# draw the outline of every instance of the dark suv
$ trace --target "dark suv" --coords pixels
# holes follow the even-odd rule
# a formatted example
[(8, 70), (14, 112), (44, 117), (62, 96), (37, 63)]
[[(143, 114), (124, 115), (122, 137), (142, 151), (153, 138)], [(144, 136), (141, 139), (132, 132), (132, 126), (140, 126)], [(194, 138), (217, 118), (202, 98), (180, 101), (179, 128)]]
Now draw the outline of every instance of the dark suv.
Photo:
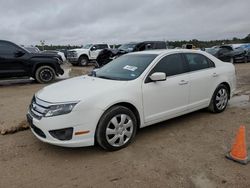
[(117, 49), (105, 49), (101, 51), (100, 52), (96, 60), (98, 65), (100, 67), (108, 63), (114, 58), (116, 58), (127, 53), (140, 51), (149, 50), (162, 49), (166, 49), (166, 42), (162, 41), (145, 41), (143, 42), (135, 42), (127, 43), (122, 45)]
[(59, 60), (58, 55), (51, 54), (37, 53), (31, 53), (26, 50), (20, 46), (8, 41), (0, 40), (0, 78), (4, 78), (25, 77), (32, 77), (40, 83), (46, 83), (50, 82), (54, 80), (56, 76), (64, 74), (64, 72), (60, 65), (62, 62)]

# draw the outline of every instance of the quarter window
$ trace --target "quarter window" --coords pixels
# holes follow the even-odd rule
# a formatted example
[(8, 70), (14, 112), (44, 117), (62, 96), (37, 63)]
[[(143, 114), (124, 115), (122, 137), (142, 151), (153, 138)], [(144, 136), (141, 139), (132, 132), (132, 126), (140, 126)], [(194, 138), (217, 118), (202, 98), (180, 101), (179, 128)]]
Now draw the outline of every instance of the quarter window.
[(109, 47), (105, 44), (99, 44), (97, 46), (96, 44), (96, 48), (99, 50), (100, 49), (104, 49)]
[(154, 68), (151, 74), (154, 72), (162, 72), (166, 73), (167, 76), (171, 76), (184, 73), (185, 72), (187, 72), (187, 67), (184, 62), (180, 54), (171, 54), (173, 55), (169, 55), (160, 60), (159, 62)]
[(205, 69), (212, 67), (214, 67), (214, 63), (210, 60), (204, 56), (200, 54), (191, 53), (189, 54), (184, 54), (187, 60), (189, 67), (189, 71), (193, 71)]

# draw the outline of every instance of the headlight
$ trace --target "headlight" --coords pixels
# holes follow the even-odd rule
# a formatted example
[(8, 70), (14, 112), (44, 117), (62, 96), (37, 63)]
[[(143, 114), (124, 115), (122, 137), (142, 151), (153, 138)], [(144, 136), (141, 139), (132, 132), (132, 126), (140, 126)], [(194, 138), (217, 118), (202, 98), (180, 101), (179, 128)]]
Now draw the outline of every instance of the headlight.
[(71, 112), (76, 104), (77, 104), (77, 102), (75, 103), (61, 104), (57, 105), (53, 105), (49, 107), (45, 115), (45, 117), (49, 117), (54, 116), (66, 114)]

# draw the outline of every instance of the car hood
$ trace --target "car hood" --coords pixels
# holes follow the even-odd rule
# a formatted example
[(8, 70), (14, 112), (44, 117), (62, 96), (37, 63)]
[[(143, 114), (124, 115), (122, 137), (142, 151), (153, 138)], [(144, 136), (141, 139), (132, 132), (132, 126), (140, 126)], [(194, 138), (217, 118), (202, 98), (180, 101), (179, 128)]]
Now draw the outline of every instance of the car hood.
[(48, 53), (31, 53), (31, 57), (34, 58), (56, 58), (54, 57), (58, 58), (60, 56), (58, 54)]
[(81, 77), (77, 77), (52, 84), (46, 87), (45, 87), (36, 93), (36, 97), (44, 101), (54, 103), (72, 102), (75, 101), (82, 101), (86, 100), (91, 97), (103, 97), (103, 94), (119, 87), (124, 87), (124, 83), (128, 83), (126, 81), (108, 80), (95, 77), (87, 76), (79, 76)]

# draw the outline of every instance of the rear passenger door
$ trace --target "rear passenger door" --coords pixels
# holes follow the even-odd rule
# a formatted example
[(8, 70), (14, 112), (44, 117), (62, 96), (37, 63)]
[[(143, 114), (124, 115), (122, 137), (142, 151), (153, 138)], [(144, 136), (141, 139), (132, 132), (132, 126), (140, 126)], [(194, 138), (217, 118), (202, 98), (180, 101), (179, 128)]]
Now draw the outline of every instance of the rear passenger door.
[(217, 74), (214, 63), (209, 59), (203, 55), (202, 54), (194, 53), (184, 53), (184, 56), (188, 64), (189, 68), (189, 79), (190, 87), (189, 108), (192, 109), (198, 109), (203, 107), (207, 107), (209, 104), (213, 90), (215, 87), (214, 83), (216, 82), (215, 79), (217, 79)]
[(21, 50), (16, 46), (8, 42), (1, 42), (0, 45), (0, 77), (24, 76), (25, 74), (25, 64), (23, 59), (21, 58), (23, 57), (18, 57), (14, 54), (19, 50)]
[[(187, 108), (189, 96), (189, 80), (187, 72), (187, 66), (185, 61), (180, 54), (172, 54), (164, 57), (160, 60), (150, 72), (142, 85), (143, 100), (144, 114), (146, 124), (154, 123), (174, 117), (178, 115), (179, 113), (183, 113)], [(148, 76), (156, 72), (162, 72), (166, 73), (167, 79), (163, 81), (152, 82)]]

